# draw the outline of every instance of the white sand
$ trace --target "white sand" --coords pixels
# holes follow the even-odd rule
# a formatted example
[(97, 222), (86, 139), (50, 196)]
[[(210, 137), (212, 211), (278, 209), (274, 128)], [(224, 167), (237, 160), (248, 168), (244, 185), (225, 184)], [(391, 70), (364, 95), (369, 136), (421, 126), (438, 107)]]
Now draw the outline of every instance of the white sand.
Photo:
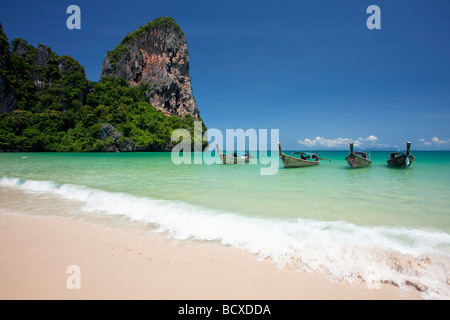
[[(136, 231), (109, 229), (105, 227), (64, 217), (9, 214), (1, 213), (0, 221), (0, 299), (7, 299), (272, 299), (420, 299), (420, 293), (414, 289), (404, 293), (390, 284), (382, 284), (380, 289), (369, 289), (365, 283), (332, 282), (321, 274), (280, 270), (270, 261), (258, 261), (257, 257), (238, 249), (214, 244), (196, 243), (189, 241), (174, 241), (164, 239), (160, 236)], [(71, 264), (79, 267), (81, 289), (68, 290), (67, 279), (74, 276), (65, 272)]]

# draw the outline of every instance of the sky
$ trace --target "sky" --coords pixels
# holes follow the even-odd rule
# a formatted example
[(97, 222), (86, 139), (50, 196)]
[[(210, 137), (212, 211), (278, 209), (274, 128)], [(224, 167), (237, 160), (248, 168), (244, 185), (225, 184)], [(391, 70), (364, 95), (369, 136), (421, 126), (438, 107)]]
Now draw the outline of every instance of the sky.
[[(187, 36), (193, 92), (206, 127), (222, 130), (231, 129), (278, 129), (280, 140), (285, 150), (347, 150), (349, 141), (355, 142), (355, 147), (365, 150), (405, 150), (406, 141), (412, 141), (412, 150), (450, 150), (450, 0), (296, 0), (292, 1), (240, 0), (138, 0), (128, 1), (80, 0), (38, 1), (22, 0), (1, 3), (0, 20), (9, 39), (22, 38), (32, 45), (44, 44), (60, 55), (71, 55), (83, 65), (89, 80), (98, 81), (103, 60), (107, 51), (114, 49), (124, 36), (157, 17), (171, 16), (180, 26)], [(81, 10), (81, 30), (69, 30), (66, 26), (67, 15), (66, 10), (69, 5), (78, 5)], [(366, 22), (372, 16), (366, 12), (369, 5), (377, 5), (381, 10), (380, 19), (381, 29), (368, 29)]]

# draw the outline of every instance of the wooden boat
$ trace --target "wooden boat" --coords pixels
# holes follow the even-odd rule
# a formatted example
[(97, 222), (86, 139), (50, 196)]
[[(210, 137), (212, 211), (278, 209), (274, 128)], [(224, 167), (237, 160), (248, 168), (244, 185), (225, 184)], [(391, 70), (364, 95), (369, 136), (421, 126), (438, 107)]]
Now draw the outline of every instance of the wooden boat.
[(388, 161), (387, 162), (389, 166), (393, 167), (402, 168), (406, 168), (410, 166), (415, 161), (415, 157), (411, 155), (410, 151), (411, 143), (412, 142), (407, 142), (407, 148), (405, 153), (395, 152), (397, 153), (391, 153)]
[(250, 154), (245, 154), (241, 156), (238, 156), (236, 152), (232, 155), (228, 155), (220, 152), (219, 147), (220, 146), (216, 145), (217, 152), (222, 163), (223, 164), (242, 164), (249, 163), (252, 158)]
[(350, 153), (345, 159), (351, 168), (358, 168), (367, 167), (371, 165), (370, 155), (368, 153), (364, 152), (354, 152), (353, 147), (353, 143), (350, 143)]
[(278, 142), (279, 151), (279, 155), (282, 160), (284, 168), (306, 167), (319, 165), (320, 164), (320, 160), (327, 160), (331, 162), (331, 161), (332, 160), (319, 158), (317, 154), (302, 152), (296, 152), (292, 154), (298, 155), (301, 157), (298, 157), (287, 155), (283, 153), (281, 148), (281, 144)]

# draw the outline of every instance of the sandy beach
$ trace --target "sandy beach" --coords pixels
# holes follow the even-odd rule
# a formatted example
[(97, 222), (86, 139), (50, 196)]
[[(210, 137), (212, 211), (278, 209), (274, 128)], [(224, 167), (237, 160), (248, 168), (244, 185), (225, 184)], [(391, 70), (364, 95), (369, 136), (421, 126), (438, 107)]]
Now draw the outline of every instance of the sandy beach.
[[(0, 299), (7, 299), (200, 299), (355, 299), (421, 299), (419, 292), (413, 289), (405, 292), (390, 284), (381, 284), (380, 289), (371, 289), (364, 283), (333, 282), (324, 275), (280, 269), (270, 260), (259, 261), (257, 257), (242, 250), (215, 244), (169, 240), (160, 235), (149, 234), (142, 231), (117, 229), (64, 217), (0, 213)], [(79, 267), (79, 273), (67, 273), (69, 266)], [(80, 283), (80, 289), (68, 289), (68, 283)]]

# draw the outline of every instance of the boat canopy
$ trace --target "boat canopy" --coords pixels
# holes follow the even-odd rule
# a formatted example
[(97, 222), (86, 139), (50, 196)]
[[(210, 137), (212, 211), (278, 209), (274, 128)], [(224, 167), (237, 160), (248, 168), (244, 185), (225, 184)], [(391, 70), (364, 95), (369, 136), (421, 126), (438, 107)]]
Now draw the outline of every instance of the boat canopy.
[(318, 159), (318, 155), (314, 153), (302, 152), (294, 152), (293, 155), (300, 155), (300, 158), (304, 160), (309, 160), (314, 159), (314, 160)]
[(310, 156), (315, 155), (313, 153), (303, 152), (294, 152), (293, 154), (303, 155), (306, 156)]

